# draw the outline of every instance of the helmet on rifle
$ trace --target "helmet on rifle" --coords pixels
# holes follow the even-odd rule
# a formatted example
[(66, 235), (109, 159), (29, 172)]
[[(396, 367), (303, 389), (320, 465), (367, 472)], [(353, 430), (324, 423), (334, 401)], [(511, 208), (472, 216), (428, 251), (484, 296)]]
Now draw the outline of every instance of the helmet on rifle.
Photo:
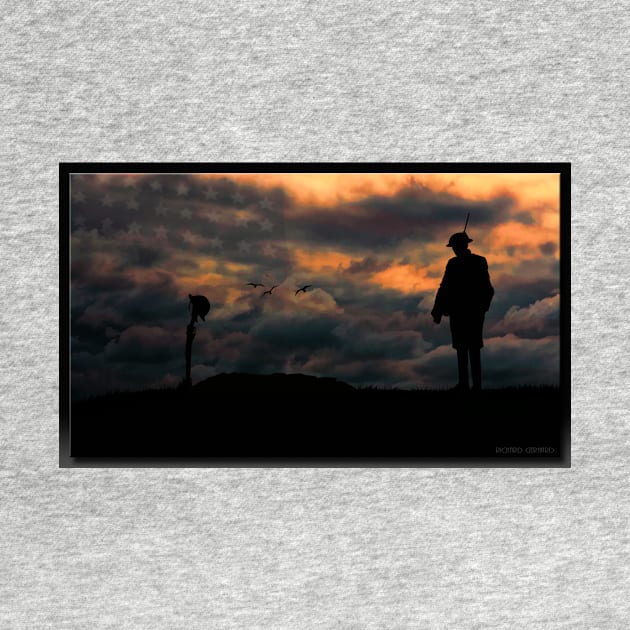
[(467, 233), (465, 232), (456, 233), (451, 236), (446, 246), (449, 247), (465, 246), (473, 240), (468, 237)]
[(204, 296), (199, 295), (195, 296), (189, 294), (189, 311), (192, 305), (192, 321), (195, 322), (197, 321), (197, 317), (201, 317), (202, 321), (206, 322), (205, 321), (205, 317), (210, 310), (210, 304), (207, 298)]

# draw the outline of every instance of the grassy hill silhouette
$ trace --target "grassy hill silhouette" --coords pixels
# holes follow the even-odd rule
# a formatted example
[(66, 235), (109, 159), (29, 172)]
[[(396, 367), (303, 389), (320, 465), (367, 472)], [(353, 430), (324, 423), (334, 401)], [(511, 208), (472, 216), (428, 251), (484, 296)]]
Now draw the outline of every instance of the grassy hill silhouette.
[(194, 387), (195, 393), (217, 394), (221, 395), (244, 392), (266, 394), (346, 394), (356, 391), (354, 387), (346, 383), (330, 377), (318, 377), (301, 374), (292, 374), (276, 373), (269, 375), (261, 375), (242, 373), (234, 373), (230, 374), (222, 373), (199, 382)]
[(213, 376), (188, 389), (176, 388), (114, 393), (74, 402), (71, 408), (71, 457), (119, 457), (314, 458), (390, 458), (497, 457), (497, 447), (547, 447), (549, 451), (538, 456), (558, 457), (562, 448), (561, 435), (563, 426), (560, 390), (555, 387), (530, 387), (510, 388), (463, 394), (444, 390), (410, 390), (354, 387), (339, 380), (296, 374), (259, 375), (235, 373)]

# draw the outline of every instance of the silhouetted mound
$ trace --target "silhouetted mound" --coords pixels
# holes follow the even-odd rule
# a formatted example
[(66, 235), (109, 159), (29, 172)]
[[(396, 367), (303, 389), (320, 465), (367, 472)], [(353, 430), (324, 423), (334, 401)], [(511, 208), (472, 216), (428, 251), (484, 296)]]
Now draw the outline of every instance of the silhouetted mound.
[(302, 394), (346, 394), (356, 392), (355, 388), (346, 383), (330, 377), (318, 377), (301, 374), (291, 374), (277, 373), (269, 375), (263, 375), (240, 373), (223, 373), (200, 382), (193, 387), (198, 392), (217, 394), (234, 394), (243, 393), (275, 395)]

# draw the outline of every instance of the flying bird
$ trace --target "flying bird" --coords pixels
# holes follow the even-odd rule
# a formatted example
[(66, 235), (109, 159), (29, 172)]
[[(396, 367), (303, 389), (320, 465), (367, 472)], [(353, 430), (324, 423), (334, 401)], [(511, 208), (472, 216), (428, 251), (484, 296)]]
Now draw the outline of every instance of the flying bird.
[(296, 295), (301, 292), (307, 293), (306, 292), (306, 290), (311, 287), (313, 286), (311, 285), (306, 285), (296, 290), (295, 295)]
[(261, 296), (262, 298), (265, 294), (269, 294), (271, 295), (274, 289), (278, 287), (280, 285), (275, 285), (271, 287), (272, 288), (262, 293)]
[(261, 283), (249, 282), (251, 283), (247, 283), (248, 286), (252, 286), (254, 288), (260, 287), (264, 287), (265, 285)]

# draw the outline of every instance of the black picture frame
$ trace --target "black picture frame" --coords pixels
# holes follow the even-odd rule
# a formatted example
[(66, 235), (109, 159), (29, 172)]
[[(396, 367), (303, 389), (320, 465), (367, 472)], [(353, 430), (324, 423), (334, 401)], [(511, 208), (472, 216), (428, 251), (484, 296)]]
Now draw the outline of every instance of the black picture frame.
[[(564, 162), (502, 162), (368, 163), (361, 162), (351, 163), (321, 162), (315, 163), (271, 163), (249, 162), (234, 163), (116, 162), (61, 162), (59, 166), (60, 234), (60, 381), (59, 467), (250, 467), (263, 466), (286, 467), (314, 466), (357, 467), (571, 467), (570, 329), (570, 220), (571, 164)], [(561, 409), (559, 423), (561, 439), (555, 453), (550, 456), (538, 456), (520, 452), (461, 457), (415, 457), (373, 453), (357, 456), (356, 452), (348, 455), (316, 456), (305, 454), (275, 456), (263, 454), (234, 454), (226, 457), (134, 456), (77, 456), (71, 452), (70, 347), (70, 177), (74, 173), (232, 173), (239, 172), (274, 173), (324, 172), (361, 173), (558, 173), (560, 177), (560, 383)]]

